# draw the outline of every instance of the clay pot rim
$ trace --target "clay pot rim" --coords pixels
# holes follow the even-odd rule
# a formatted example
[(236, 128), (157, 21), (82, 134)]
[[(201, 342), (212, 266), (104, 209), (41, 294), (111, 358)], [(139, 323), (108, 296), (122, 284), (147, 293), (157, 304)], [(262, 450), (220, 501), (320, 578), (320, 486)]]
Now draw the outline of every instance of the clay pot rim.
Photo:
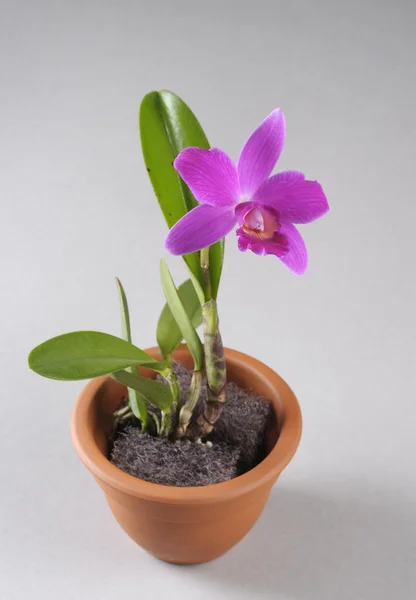
[[(82, 461), (95, 477), (100, 479), (108, 485), (131, 496), (154, 502), (176, 504), (197, 505), (227, 500), (246, 494), (270, 481), (271, 486), (276, 478), (287, 465), (295, 453), (300, 440), (302, 428), (302, 419), (299, 405), (293, 392), (283, 379), (263, 363), (242, 352), (225, 348), (226, 361), (237, 367), (241, 365), (244, 369), (264, 378), (275, 388), (276, 394), (271, 400), (276, 410), (283, 405), (284, 419), (277, 442), (269, 454), (260, 464), (250, 471), (231, 480), (206, 486), (192, 487), (167, 486), (141, 480), (124, 472), (110, 462), (102, 453), (95, 439), (91, 421), (88, 417), (92, 401), (99, 390), (108, 381), (109, 376), (98, 377), (90, 381), (79, 394), (73, 409), (71, 421), (71, 435), (76, 450)], [(158, 347), (145, 350), (150, 354), (157, 355)], [(177, 350), (183, 350), (187, 347), (182, 345)]]

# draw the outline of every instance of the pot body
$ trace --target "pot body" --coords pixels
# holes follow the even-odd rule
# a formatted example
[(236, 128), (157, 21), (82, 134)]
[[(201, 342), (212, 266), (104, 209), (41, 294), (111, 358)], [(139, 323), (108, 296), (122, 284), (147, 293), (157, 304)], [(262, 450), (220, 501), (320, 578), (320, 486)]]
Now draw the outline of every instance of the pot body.
[[(151, 554), (165, 561), (180, 564), (194, 564), (209, 561), (225, 553), (247, 534), (262, 512), (273, 485), (296, 451), (300, 439), (302, 423), (300, 409), (294, 394), (283, 380), (264, 364), (242, 353), (225, 349), (228, 379), (269, 399), (273, 407), (273, 414), (268, 426), (266, 441), (268, 454), (260, 464), (249, 472), (230, 481), (203, 487), (185, 488), (164, 486), (140, 480), (120, 470), (107, 459), (108, 436), (112, 425), (112, 413), (126, 392), (126, 388), (109, 377), (100, 377), (89, 382), (78, 398), (73, 411), (71, 430), (74, 445), (82, 461), (91, 472), (103, 490), (115, 518), (130, 537)], [(186, 346), (180, 346), (173, 357), (188, 366), (193, 364)], [(157, 347), (146, 351), (157, 357)], [(151, 376), (150, 371), (142, 370), (143, 375)]]

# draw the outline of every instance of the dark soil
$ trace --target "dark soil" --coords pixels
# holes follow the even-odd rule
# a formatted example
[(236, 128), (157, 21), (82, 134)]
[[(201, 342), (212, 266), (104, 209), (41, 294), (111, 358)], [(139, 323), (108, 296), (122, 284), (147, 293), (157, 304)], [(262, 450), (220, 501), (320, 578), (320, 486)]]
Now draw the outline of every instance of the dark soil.
[[(250, 470), (264, 458), (264, 439), (267, 422), (272, 410), (269, 401), (230, 382), (227, 388), (227, 400), (214, 430), (205, 441), (211, 442), (205, 445), (182, 440), (174, 442), (148, 434), (142, 434), (134, 422), (130, 421), (117, 431), (111, 453), (111, 461), (122, 470), (141, 479), (159, 484), (190, 487), (207, 485), (229, 480)], [(178, 362), (174, 367), (184, 395), (188, 389), (192, 373)], [(194, 413), (194, 419), (200, 415), (204, 408), (205, 386)]]

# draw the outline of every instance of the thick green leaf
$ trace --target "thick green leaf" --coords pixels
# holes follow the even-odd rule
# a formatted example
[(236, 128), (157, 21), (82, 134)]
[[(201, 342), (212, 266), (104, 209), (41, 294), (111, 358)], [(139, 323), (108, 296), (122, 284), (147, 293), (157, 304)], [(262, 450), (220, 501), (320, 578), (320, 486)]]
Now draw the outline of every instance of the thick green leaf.
[(29, 367), (37, 373), (47, 378), (62, 380), (77, 380), (88, 379), (98, 376), (108, 374), (130, 366), (142, 365), (156, 371), (163, 371), (167, 366), (166, 362), (158, 362), (145, 352), (126, 341), (114, 336), (105, 333), (90, 331), (80, 331), (66, 334), (52, 338), (33, 349), (29, 355)]
[(162, 285), (166, 300), (172, 314), (193, 358), (196, 370), (200, 370), (203, 365), (203, 359), (204, 353), (202, 344), (198, 335), (183, 305), (167, 265), (165, 261), (161, 258), (160, 269)]
[[(126, 295), (123, 287), (119, 279), (116, 277), (116, 281), (119, 294), (120, 303), (121, 321), (122, 337), (127, 341), (132, 343), (129, 309)], [(136, 391), (130, 388), (128, 388), (129, 405), (134, 415), (141, 421), (143, 430), (147, 429), (148, 421), (148, 414), (145, 399)], [(138, 374), (138, 369), (136, 365), (128, 368), (128, 371), (133, 374)]]
[(112, 374), (112, 377), (121, 383), (137, 391), (149, 402), (163, 411), (168, 411), (174, 400), (169, 387), (161, 383), (151, 379), (134, 374), (134, 375), (123, 369)]
[[(159, 318), (157, 329), (157, 341), (162, 354), (165, 358), (172, 353), (181, 342), (183, 338), (182, 333), (177, 324), (170, 308), (166, 303)], [(202, 312), (201, 305), (193, 284), (190, 279), (179, 286), (177, 291), (181, 302), (190, 321), (194, 328), (200, 327), (202, 321)]]
[[(147, 170), (157, 198), (167, 223), (170, 229), (187, 212), (198, 205), (196, 201), (188, 187), (179, 176), (173, 166), (174, 159), (186, 147), (193, 146), (208, 149), (210, 145), (202, 128), (192, 111), (178, 96), (167, 90), (151, 92), (145, 96), (141, 104), (139, 116), (139, 124), (143, 154)], [(211, 247), (210, 254), (210, 270), (212, 291), (214, 299), (217, 294), (221, 273), (223, 257), (223, 240)], [(201, 271), (199, 261), (199, 252), (183, 256), (192, 274), (201, 282)]]

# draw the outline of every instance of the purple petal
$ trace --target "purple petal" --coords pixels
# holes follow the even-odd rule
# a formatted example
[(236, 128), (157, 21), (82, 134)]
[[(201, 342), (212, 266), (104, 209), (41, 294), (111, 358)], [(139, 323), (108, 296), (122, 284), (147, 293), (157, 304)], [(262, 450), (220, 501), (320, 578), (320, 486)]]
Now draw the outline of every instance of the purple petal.
[[(305, 180), (305, 176), (302, 172), (294, 170), (288, 170), (276, 174), (270, 178), (276, 182), (279, 182), (282, 186), (286, 186), (288, 187), (297, 183), (299, 183)], [(268, 182), (266, 180), (265, 184)]]
[(261, 185), (269, 176), (273, 169), (279, 157), (283, 147), (285, 135), (285, 121), (283, 113), (280, 109), (276, 109), (266, 118), (250, 136), (246, 142), (240, 154), (237, 167), (240, 185), (241, 193), (249, 198), (251, 198)]
[(294, 272), (299, 275), (302, 275), (306, 270), (308, 262), (307, 250), (303, 238), (295, 226), (290, 223), (282, 223), (280, 228), (279, 233), (284, 235), (287, 238), (289, 246), (289, 250), (286, 255), (280, 258), (285, 265)]
[(231, 231), (236, 223), (236, 219), (234, 215), (234, 211), (229, 208), (219, 208), (207, 204), (198, 206), (190, 211), (175, 224), (169, 232), (165, 241), (165, 247), (171, 254), (180, 255), (187, 254), (204, 248), (218, 241)]
[(238, 201), (240, 194), (237, 171), (233, 161), (223, 152), (215, 147), (209, 150), (192, 147), (188, 147), (183, 150), (174, 161), (174, 167), (191, 190), (198, 202), (205, 203), (215, 206), (222, 206), (233, 205)]
[(330, 209), (324, 192), (320, 184), (316, 181), (304, 180), (304, 174), (294, 171), (280, 173), (273, 176), (262, 185), (255, 195), (254, 200), (260, 204), (273, 207), (279, 211), (281, 216), (282, 220), (297, 223), (308, 223), (324, 215)]
[(288, 241), (285, 235), (283, 235), (279, 232), (274, 233), (273, 238), (263, 239), (257, 238), (246, 233), (243, 228), (239, 228), (236, 232), (238, 236), (238, 249), (244, 252), (250, 250), (254, 253), (260, 255), (267, 255), (272, 254), (282, 259), (288, 251)]

